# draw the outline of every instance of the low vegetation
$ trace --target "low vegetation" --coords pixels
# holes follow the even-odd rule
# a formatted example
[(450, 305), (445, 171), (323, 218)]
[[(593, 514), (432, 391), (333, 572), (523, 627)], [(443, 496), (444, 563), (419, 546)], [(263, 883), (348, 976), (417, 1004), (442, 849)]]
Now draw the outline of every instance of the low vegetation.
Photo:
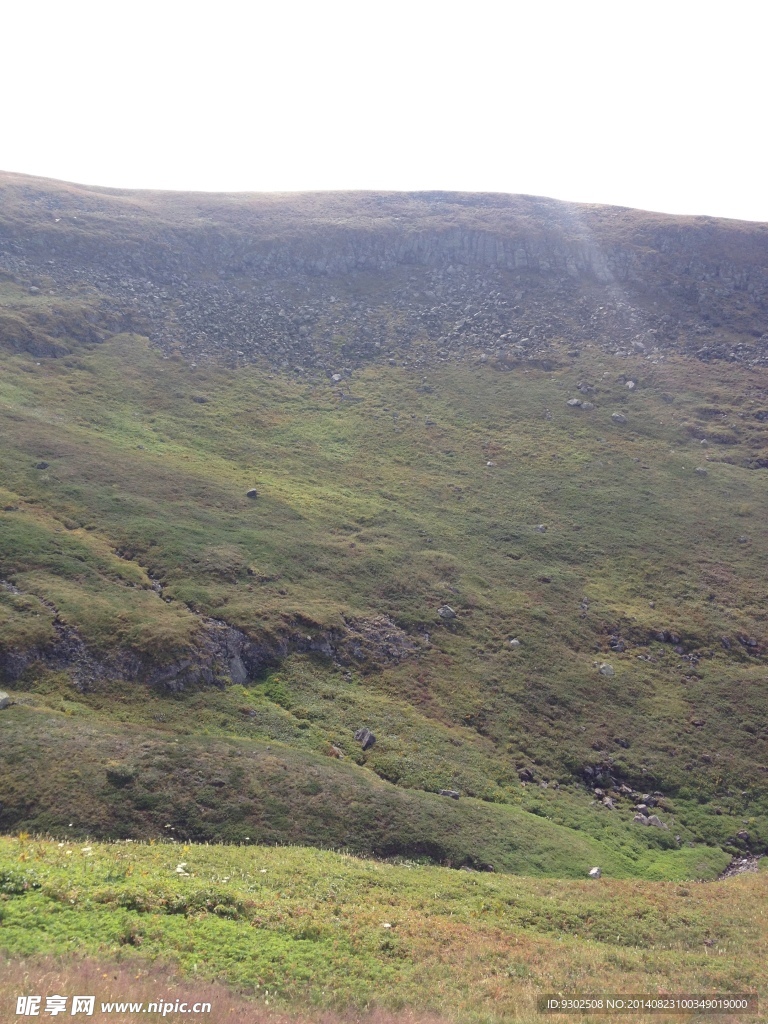
[(431, 1013), (468, 1021), (532, 1019), (536, 993), (551, 988), (735, 990), (758, 985), (763, 873), (715, 882), (735, 857), (753, 866), (768, 846), (768, 713), (764, 560), (768, 549), (768, 397), (762, 315), (765, 230), (503, 197), (218, 197), (140, 195), (0, 177), (0, 685), (11, 703), (0, 710), (0, 826), (7, 871), (0, 942), (13, 958), (81, 954), (107, 964), (119, 956), (228, 982), (250, 998), (268, 985), (280, 1007), (332, 1012)]
[[(765, 872), (714, 883), (643, 883), (636, 881), (558, 881), (445, 870), (406, 862), (394, 865), (308, 849), (130, 843), (102, 844), (19, 838), (0, 841), (0, 909), (4, 947), (14, 956), (75, 954), (117, 960), (126, 972), (153, 962), (172, 964), (196, 987), (214, 977), (270, 1007), (417, 1009), (469, 1023), (536, 1020), (536, 996), (549, 992), (755, 992), (763, 982)], [(92, 984), (108, 999), (110, 978)]]
[[(757, 553), (766, 543), (764, 474), (740, 468), (688, 432), (705, 399), (688, 364), (624, 367), (639, 383), (631, 396), (602, 355), (583, 354), (578, 370), (435, 368), (426, 393), (401, 370), (360, 372), (353, 385), (358, 403), (342, 403), (325, 382), (297, 382), (250, 370), (194, 369), (155, 354), (143, 340), (126, 335), (83, 352), (76, 362), (7, 357), (2, 383), (4, 484), (0, 606), (7, 666), (26, 651), (27, 666), (6, 684), (18, 704), (3, 714), (3, 798), (5, 826), (47, 830), (74, 819), (96, 835), (107, 803), (121, 802), (122, 835), (148, 835), (145, 807), (166, 805), (178, 778), (136, 777), (129, 786), (111, 786), (86, 815), (82, 787), (48, 772), (54, 812), (27, 759), (41, 755), (49, 766), (94, 761), (93, 787), (105, 785), (108, 751), (96, 757), (97, 737), (121, 730), (128, 762), (146, 729), (191, 743), (200, 734), (250, 744), (278, 741), (291, 749), (297, 789), (316, 786), (299, 751), (319, 756), (328, 797), (349, 778), (370, 791), (370, 771), (407, 792), (451, 789), (482, 802), (504, 830), (502, 805), (513, 805), (596, 838), (619, 832), (639, 870), (647, 850), (704, 843), (736, 853), (765, 843), (767, 788), (761, 754), (768, 738), (761, 631), (763, 583)], [(205, 661), (209, 624), (224, 621), (257, 641), (267, 653), (251, 678), (233, 684), (228, 663), (211, 662), (208, 685), (174, 683), (174, 665)], [(759, 398), (746, 370), (728, 366), (707, 381), (736, 417)], [(346, 823), (340, 835), (304, 830), (290, 840), (376, 850), (365, 829)], [(233, 820), (203, 827), (204, 799), (189, 816), (190, 839), (238, 837)], [(349, 654), (343, 637), (379, 617), (388, 622), (388, 637)], [(601, 409), (584, 413), (565, 404), (582, 379), (595, 380)], [(635, 802), (652, 792), (666, 831), (633, 824)], [(28, 742), (42, 713), (56, 720), (61, 749)], [(364, 724), (374, 730), (377, 744), (363, 755), (352, 734)], [(591, 791), (602, 777), (617, 806), (608, 811)], [(610, 420), (614, 404), (633, 417), (625, 429)], [(446, 623), (436, 613), (444, 603), (457, 613)], [(211, 789), (210, 770), (201, 773), (201, 787)], [(544, 864), (531, 846), (530, 867)]]

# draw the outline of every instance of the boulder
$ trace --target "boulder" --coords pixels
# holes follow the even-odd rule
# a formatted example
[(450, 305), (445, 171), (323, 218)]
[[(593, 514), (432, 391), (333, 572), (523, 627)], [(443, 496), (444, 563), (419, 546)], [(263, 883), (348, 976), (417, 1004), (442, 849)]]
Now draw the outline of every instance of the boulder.
[(374, 734), (367, 728), (363, 727), (354, 732), (354, 739), (361, 744), (363, 751), (367, 750), (375, 744), (376, 738)]
[(451, 607), (446, 604), (438, 608), (438, 614), (441, 619), (448, 621), (456, 618), (457, 614)]
[(599, 667), (599, 671), (601, 675), (609, 677), (614, 676), (615, 671), (612, 665), (608, 663), (602, 662)]
[(10, 696), (4, 691), (0, 691), (0, 710), (4, 709), (10, 706), (12, 703)]
[(657, 815), (650, 815), (647, 820), (647, 824), (660, 828), (666, 829), (667, 825), (660, 820)]
[(254, 499), (258, 498), (258, 490), (255, 488), (251, 488), (246, 492), (246, 496), (250, 499)]
[(446, 789), (442, 789), (439, 791), (439, 795), (452, 798), (452, 799), (459, 800), (460, 794), (458, 791)]
[(590, 878), (597, 879), (601, 878), (601, 869), (598, 865), (589, 870), (588, 875)]
[(627, 424), (627, 417), (621, 413), (616, 412), (612, 414), (611, 418), (615, 423), (620, 424)]

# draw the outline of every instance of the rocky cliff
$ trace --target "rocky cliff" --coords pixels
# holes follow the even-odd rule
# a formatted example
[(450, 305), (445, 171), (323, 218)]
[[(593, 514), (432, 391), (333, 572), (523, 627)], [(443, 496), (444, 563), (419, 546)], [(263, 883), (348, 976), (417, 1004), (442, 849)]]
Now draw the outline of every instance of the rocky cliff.
[(4, 173), (0, 178), (0, 270), (42, 300), (2, 316), (0, 338), (7, 346), (49, 356), (65, 353), (69, 339), (92, 340), (126, 329), (146, 333), (157, 346), (191, 360), (256, 361), (302, 373), (314, 368), (332, 372), (345, 363), (384, 359), (417, 365), (434, 360), (496, 359), (500, 363), (545, 356), (552, 341), (598, 345), (614, 352), (642, 352), (655, 359), (677, 349), (706, 360), (718, 358), (758, 365), (766, 363), (768, 292), (768, 225), (701, 218), (680, 218), (616, 208), (571, 204), (526, 196), (444, 193), (325, 193), (290, 195), (220, 195), (131, 192), (83, 187)]

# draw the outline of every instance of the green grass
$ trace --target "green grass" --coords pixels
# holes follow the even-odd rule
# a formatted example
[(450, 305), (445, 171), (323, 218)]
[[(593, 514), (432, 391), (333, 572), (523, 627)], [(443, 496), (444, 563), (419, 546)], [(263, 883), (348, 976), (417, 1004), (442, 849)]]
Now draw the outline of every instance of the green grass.
[(556, 881), (440, 870), (410, 863), (394, 865), (308, 849), (121, 843), (108, 845), (23, 839), (0, 839), (0, 909), (3, 949), (9, 955), (71, 954), (118, 958), (127, 963), (174, 962), (188, 978), (220, 978), (251, 994), (269, 991), (271, 1003), (286, 1007), (409, 1006), (434, 1010), (470, 1023), (533, 1018), (521, 1012), (539, 991), (739, 992), (760, 990), (763, 979), (765, 873), (712, 884), (641, 883), (636, 881)]
[[(399, 662), (374, 654), (338, 667), (321, 658), (293, 654), (270, 680), (187, 693), (179, 699), (137, 683), (93, 679), (83, 693), (38, 663), (10, 686), (28, 702), (112, 730), (116, 723), (225, 738), (276, 739), (296, 750), (326, 755), (331, 743), (403, 791), (457, 788), (498, 816), (502, 805), (525, 808), (602, 842), (605, 834), (622, 834), (639, 872), (661, 839), (740, 850), (743, 829), (756, 849), (768, 840), (768, 714), (764, 686), (762, 557), (768, 545), (764, 473), (739, 466), (765, 445), (766, 424), (750, 415), (760, 394), (748, 370), (730, 365), (710, 371), (706, 380), (684, 358), (656, 366), (584, 350), (578, 370), (566, 365), (551, 371), (444, 365), (430, 370), (428, 392), (402, 368), (364, 368), (351, 384), (359, 403), (340, 403), (323, 379), (299, 381), (251, 367), (232, 373), (162, 358), (137, 336), (122, 335), (63, 360), (37, 362), (24, 354), (5, 357), (0, 400), (3, 433), (0, 574), (22, 593), (0, 592), (1, 648), (7, 652), (42, 647), (52, 634), (54, 615), (76, 630), (94, 657), (131, 656), (138, 672), (199, 654), (206, 616), (225, 621), (266, 642), (303, 633), (343, 635), (345, 622), (385, 615), (411, 636), (418, 651)], [(661, 790), (672, 827), (664, 837), (632, 824), (629, 800), (615, 813), (593, 804), (583, 787), (586, 767), (610, 765), (615, 776), (642, 792)], [(735, 444), (702, 449), (697, 434), (711, 430), (713, 406), (738, 426)], [(30, 793), (17, 781), (3, 820), (38, 828)], [(582, 378), (594, 382), (596, 409), (585, 414), (564, 404)], [(364, 760), (350, 736), (363, 723), (380, 737)], [(678, 636), (692, 663), (655, 638), (663, 629)], [(452, 626), (441, 623), (435, 610), (447, 601), (459, 614)], [(516, 772), (532, 768), (536, 785), (521, 787)], [(609, 417), (619, 407), (630, 420), (620, 428)], [(615, 676), (600, 676), (595, 664), (611, 661)], [(4, 714), (0, 727), (13, 737), (14, 715)], [(241, 708), (253, 701), (259, 715), (245, 720)], [(625, 652), (609, 650), (612, 635), (626, 642)], [(618, 370), (639, 382), (627, 393)], [(145, 826), (126, 811), (125, 829)], [(738, 637), (759, 639), (751, 655)], [(255, 484), (261, 496), (250, 502), (244, 492)], [(693, 473), (708, 455), (708, 476)]]
[[(575, 792), (557, 791), (513, 804), (465, 798), (458, 802), (416, 789), (406, 789), (381, 780), (371, 769), (314, 752), (290, 716), (272, 718), (277, 741), (225, 738), (205, 720), (195, 729), (160, 730), (126, 724), (119, 698), (113, 704), (114, 721), (107, 726), (96, 712), (86, 715), (64, 698), (58, 714), (19, 707), (8, 711), (0, 774), (9, 825), (69, 837), (153, 839), (174, 836), (183, 840), (306, 844), (382, 857), (408, 856), (449, 866), (582, 879), (598, 863), (607, 877), (684, 878), (714, 877), (727, 864), (727, 856), (714, 847), (677, 845), (669, 833), (653, 829), (627, 829), (627, 816), (591, 815), (587, 799)], [(221, 701), (215, 714), (235, 710)], [(36, 779), (32, 792), (27, 779)]]
[[(508, 197), (353, 195), (197, 197), (87, 189), (1, 175), (0, 231), (27, 270), (0, 274), (0, 685), (15, 702), (0, 713), (0, 830), (0, 898), (1, 1002), (23, 976), (115, 964), (150, 991), (173, 971), (187, 984), (236, 988), (217, 1020), (281, 1010), (415, 1024), (411, 1012), (469, 1024), (532, 1023), (539, 992), (740, 992), (760, 988), (765, 971), (765, 871), (714, 882), (734, 855), (768, 850), (768, 719), (765, 557), (768, 553), (768, 409), (763, 370), (759, 289), (736, 287), (702, 303), (702, 282), (716, 262), (737, 282), (765, 263), (763, 229)], [(421, 263), (317, 277), (304, 271), (317, 254), (389, 250), (394, 241)], [(511, 240), (578, 265), (577, 281), (549, 269), (504, 270), (486, 251)], [(603, 243), (641, 270), (639, 282), (596, 283), (587, 265)], [(646, 827), (632, 820), (643, 793), (667, 828)], [(703, 345), (740, 354), (708, 365), (684, 355)], [(637, 328), (654, 354), (622, 356)], [(702, 262), (682, 291), (679, 271), (695, 249)], [(257, 319), (237, 339), (239, 303)], [(353, 735), (363, 725), (377, 735), (365, 753)], [(327, 375), (348, 363), (354, 369), (337, 388)], [(517, 329), (534, 339), (518, 360)], [(578, 395), (595, 403), (591, 411), (566, 405)]]

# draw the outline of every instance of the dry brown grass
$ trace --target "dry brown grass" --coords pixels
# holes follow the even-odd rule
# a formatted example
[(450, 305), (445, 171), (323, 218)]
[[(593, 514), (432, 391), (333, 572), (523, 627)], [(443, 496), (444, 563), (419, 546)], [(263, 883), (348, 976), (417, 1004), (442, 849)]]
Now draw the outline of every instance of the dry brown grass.
[[(0, 960), (0, 1022), (23, 1018), (15, 1018), (16, 1000), (19, 995), (35, 995), (43, 997), (40, 1016), (44, 1019), (45, 997), (51, 995), (94, 995), (96, 999), (94, 1015), (89, 1020), (123, 1024), (158, 1020), (195, 1021), (207, 1024), (295, 1024), (449, 1024), (448, 1018), (409, 1009), (393, 1012), (374, 1007), (358, 1011), (351, 1010), (342, 1013), (326, 1010), (286, 1013), (267, 1006), (265, 997), (248, 997), (219, 983), (182, 979), (170, 969), (155, 965), (128, 965), (88, 959), (49, 957)], [(197, 1014), (130, 1012), (101, 1012), (101, 1004), (126, 1002), (141, 1003), (177, 1001), (211, 1003), (211, 1011)], [(70, 1003), (68, 999), (67, 1014), (69, 1018)]]

